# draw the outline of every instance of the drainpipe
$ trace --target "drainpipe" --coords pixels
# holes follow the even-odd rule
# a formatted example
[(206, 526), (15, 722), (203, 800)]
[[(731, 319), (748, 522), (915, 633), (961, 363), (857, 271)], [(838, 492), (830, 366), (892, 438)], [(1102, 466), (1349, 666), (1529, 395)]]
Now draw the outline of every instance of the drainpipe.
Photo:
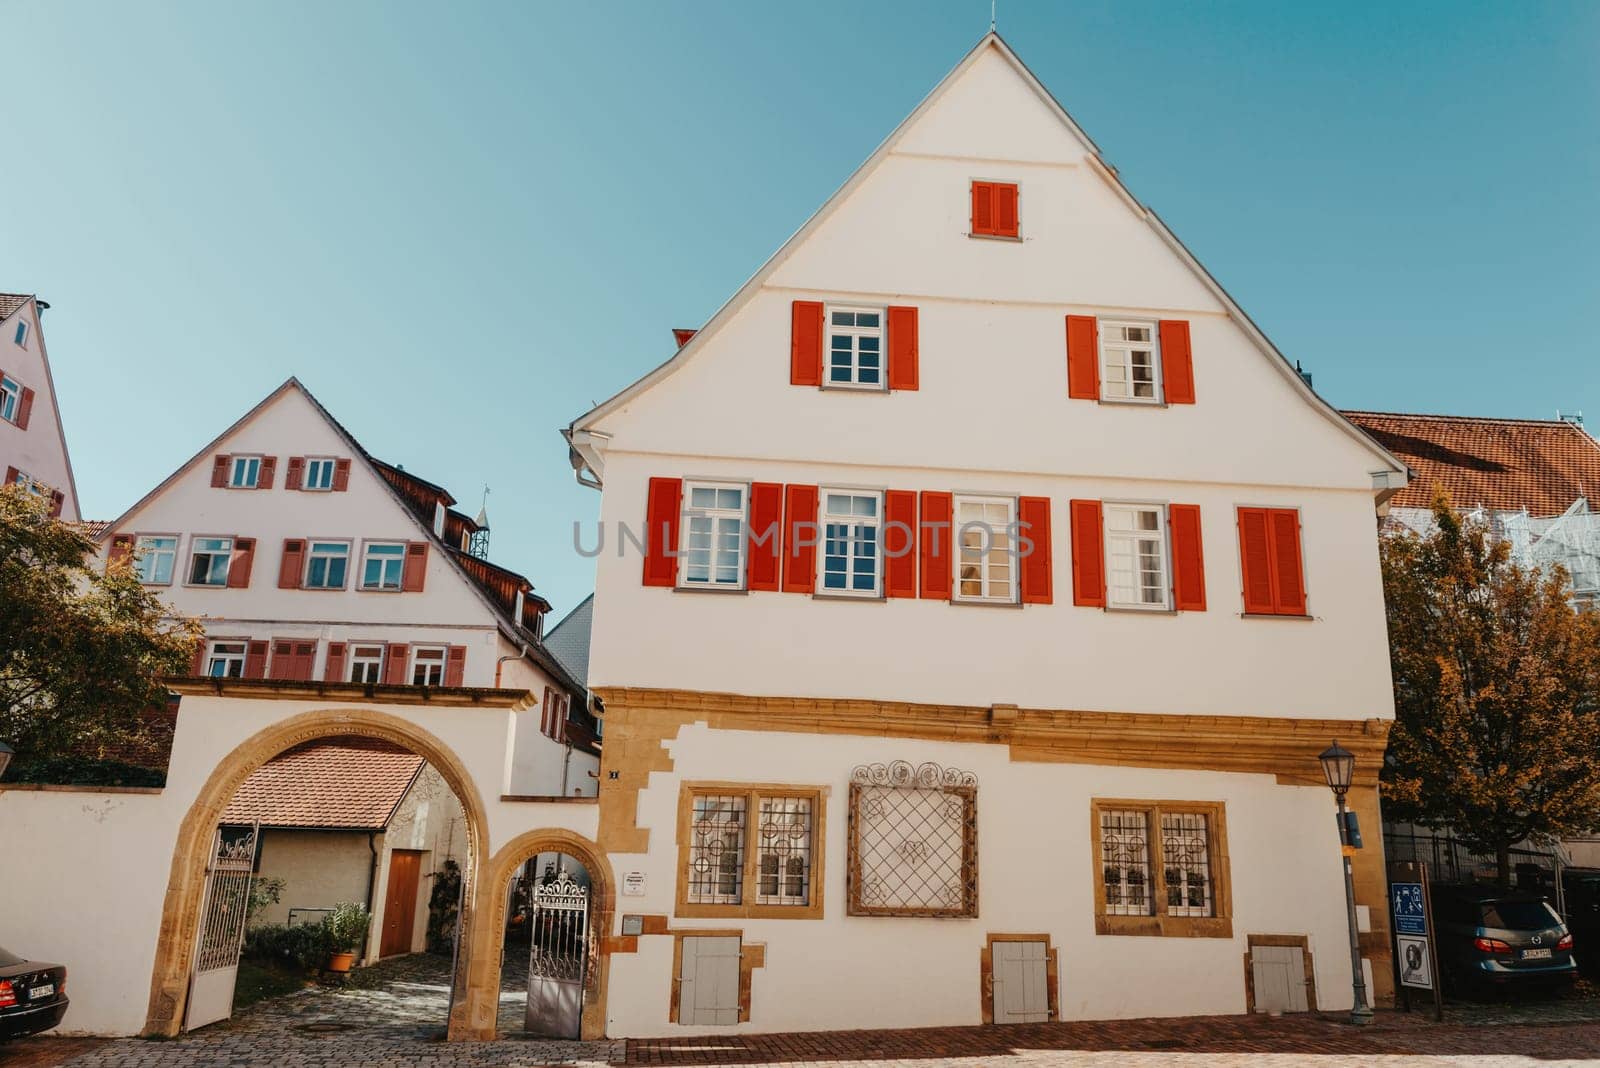
[(565, 753), (563, 765), (563, 771), (561, 791), (561, 796), (565, 797), (567, 793), (570, 764), (573, 746), (568, 741), (565, 745)]
[[(375, 912), (374, 903), (374, 896), (379, 863), (379, 855), (375, 845), (376, 831), (368, 831), (368, 844), (372, 859), (369, 871), (368, 887), (366, 895), (369, 917)], [(368, 961), (371, 948), (372, 928), (370, 922), (364, 939), (361, 959), (364, 964)]]
[(495, 688), (499, 688), (501, 683), (503, 664), (509, 661), (519, 660), (525, 658), (529, 648), (528, 644), (522, 643), (518, 653), (514, 655), (504, 656), (497, 659), (494, 683)]

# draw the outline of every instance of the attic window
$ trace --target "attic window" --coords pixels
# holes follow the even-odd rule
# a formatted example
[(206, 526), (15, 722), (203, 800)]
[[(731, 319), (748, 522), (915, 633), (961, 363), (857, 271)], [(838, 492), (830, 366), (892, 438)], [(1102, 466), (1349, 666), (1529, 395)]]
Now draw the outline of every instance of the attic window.
[(1015, 183), (973, 180), (971, 186), (970, 236), (1019, 238), (1019, 186)]
[(255, 489), (259, 483), (262, 460), (260, 456), (241, 456), (232, 456), (229, 483), (231, 488)]
[(433, 532), (436, 537), (442, 537), (444, 529), (446, 513), (446, 509), (442, 502), (436, 501), (433, 522)]
[(22, 391), (20, 384), (8, 377), (0, 376), (0, 419), (10, 422), (16, 422)]
[(308, 457), (305, 463), (305, 474), (302, 489), (309, 491), (332, 491), (336, 461), (332, 458)]
[(19, 320), (14, 337), (15, 343), (19, 346), (24, 346), (26, 342), (28, 327), (28, 322)]

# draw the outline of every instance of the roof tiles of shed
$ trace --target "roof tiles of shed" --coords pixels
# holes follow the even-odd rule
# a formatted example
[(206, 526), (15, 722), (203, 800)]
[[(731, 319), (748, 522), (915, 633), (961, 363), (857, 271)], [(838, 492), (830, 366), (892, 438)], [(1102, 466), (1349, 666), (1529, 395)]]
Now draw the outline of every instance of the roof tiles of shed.
[(1525, 510), (1535, 516), (1554, 516), (1565, 512), (1580, 496), (1600, 504), (1600, 444), (1579, 426), (1560, 420), (1530, 420), (1347, 411), (1343, 414), (1392, 453), (1406, 462), (1414, 472), (1410, 483), (1390, 500), (1391, 506), (1428, 508), (1436, 486), (1442, 486), (1458, 508), (1484, 507), (1496, 510)]
[(0, 321), (8, 318), (32, 299), (31, 295), (0, 293)]
[(387, 826), (402, 798), (424, 765), (423, 758), (383, 740), (353, 737), (319, 740), (286, 751), (257, 769), (240, 788), (220, 821), (231, 825), (258, 822), (267, 827), (305, 827), (380, 830)]

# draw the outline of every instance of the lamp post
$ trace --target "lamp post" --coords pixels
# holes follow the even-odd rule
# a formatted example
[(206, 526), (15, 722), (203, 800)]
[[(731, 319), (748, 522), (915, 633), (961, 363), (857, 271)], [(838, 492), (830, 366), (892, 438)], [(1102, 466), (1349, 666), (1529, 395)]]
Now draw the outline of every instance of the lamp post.
[(14, 755), (14, 751), (12, 747), (3, 741), (0, 741), (0, 777), (2, 779)]
[(1352, 970), (1353, 1004), (1350, 1020), (1355, 1026), (1372, 1023), (1373, 1013), (1367, 998), (1360, 951), (1357, 915), (1354, 895), (1352, 861), (1353, 849), (1350, 841), (1345, 798), (1352, 781), (1355, 759), (1354, 754), (1338, 745), (1336, 739), (1331, 746), (1320, 754), (1319, 758), (1327, 784), (1334, 793), (1337, 803)]

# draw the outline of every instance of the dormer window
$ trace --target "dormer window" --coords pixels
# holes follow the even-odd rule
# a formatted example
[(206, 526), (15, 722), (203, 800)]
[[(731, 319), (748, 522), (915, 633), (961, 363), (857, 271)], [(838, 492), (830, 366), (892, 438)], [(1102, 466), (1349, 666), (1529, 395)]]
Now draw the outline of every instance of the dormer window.
[(228, 485), (232, 488), (255, 489), (259, 483), (262, 458), (258, 456), (234, 455), (231, 459), (231, 465)]
[(882, 308), (869, 308), (829, 306), (827, 312), (828, 348), (825, 387), (883, 390), (885, 385), (884, 364), (884, 312)]

